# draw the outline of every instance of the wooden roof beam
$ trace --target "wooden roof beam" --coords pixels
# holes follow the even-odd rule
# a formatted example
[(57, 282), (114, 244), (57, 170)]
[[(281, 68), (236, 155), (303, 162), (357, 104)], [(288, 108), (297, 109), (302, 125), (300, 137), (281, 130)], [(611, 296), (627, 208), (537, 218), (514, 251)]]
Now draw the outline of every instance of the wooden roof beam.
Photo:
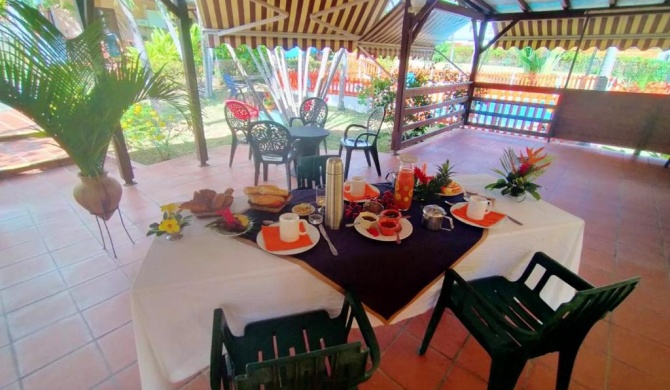
[(612, 8), (616, 7), (617, 3), (617, 0), (609, 0), (609, 7)]
[(568, 0), (562, 0), (561, 3), (563, 9), (566, 10), (570, 9), (571, 7), (570, 1)]
[(471, 19), (484, 20), (486, 16), (481, 12), (467, 6), (459, 6), (452, 4), (440, 1), (438, 1), (435, 7), (436, 10), (457, 14)]
[(495, 10), (487, 3), (482, 0), (458, 0), (462, 3), (479, 12), (486, 14), (491, 14), (495, 13)]
[(525, 0), (517, 0), (517, 2), (519, 5), (519, 6), (523, 12), (528, 12), (530, 11), (530, 7), (529, 6)]
[(665, 6), (653, 5), (641, 6), (619, 7), (613, 11), (609, 8), (589, 9), (575, 9), (552, 11), (541, 11), (525, 13), (501, 13), (488, 16), (488, 20), (493, 22), (519, 20), (519, 21), (528, 20), (556, 19), (582, 17), (589, 16), (611, 16), (640, 15), (661, 12), (670, 12)]
[(161, 1), (166, 7), (166, 8), (176, 16), (179, 16), (179, 11), (177, 6), (170, 0), (161, 0)]

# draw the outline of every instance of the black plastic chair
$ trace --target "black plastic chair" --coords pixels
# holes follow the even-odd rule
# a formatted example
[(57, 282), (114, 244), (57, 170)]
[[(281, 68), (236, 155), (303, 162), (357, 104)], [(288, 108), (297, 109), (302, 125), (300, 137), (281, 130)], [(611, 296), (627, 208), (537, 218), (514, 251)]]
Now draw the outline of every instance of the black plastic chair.
[[(495, 276), (466, 282), (453, 270), (447, 270), (441, 292), (419, 351), (420, 356), (424, 354), (445, 309), (450, 308), (456, 316), (490, 355), (492, 359), (488, 385), (488, 389), (513, 389), (528, 359), (559, 351), (559, 362), (556, 389), (567, 390), (574, 364), (580, 345), (593, 325), (622, 302), (632, 291), (639, 281), (639, 277), (597, 288), (543, 253), (538, 251), (533, 257), (521, 277), (516, 281), (510, 281), (503, 277)], [(540, 295), (550, 278), (562, 281), (577, 291), (574, 297), (554, 310), (541, 299)], [(544, 270), (536, 284), (530, 288), (526, 283), (535, 269)]]
[(248, 135), (254, 159), (255, 170), (254, 185), (258, 185), (261, 163), (263, 167), (263, 180), (267, 182), (268, 176), (268, 164), (284, 164), (286, 168), (287, 186), (288, 190), (291, 190), (290, 164), (296, 159), (296, 149), (299, 139), (291, 141), (291, 135), (287, 128), (277, 122), (269, 121), (258, 121), (250, 123)]
[[(328, 116), (328, 108), (327, 104), (322, 98), (315, 97), (305, 99), (301, 104), (300, 111), (300, 117), (293, 117), (289, 118), (289, 127), (295, 126), (296, 121), (301, 121), (303, 126), (311, 125), (316, 127), (325, 128), (325, 124)], [(324, 138), (324, 148), (326, 155), (328, 152), (326, 142)]]
[[(381, 176), (377, 145), (378, 136), (386, 113), (385, 107), (376, 107), (370, 114), (367, 121), (367, 126), (352, 124), (345, 129), (344, 135), (340, 142), (339, 155), (342, 155), (343, 148), (346, 148), (346, 156), (344, 177), (347, 178), (349, 170), (351, 157), (351, 152), (355, 150), (362, 150), (364, 151), (368, 166), (371, 166), (370, 156), (372, 156), (378, 175)], [(364, 132), (354, 137), (349, 137), (349, 131), (354, 128), (358, 128), (364, 130)]]
[[(257, 119), (258, 111), (251, 112), (248, 106), (238, 101), (232, 100), (227, 100), (224, 104), (224, 112), (227, 124), (231, 131), (232, 137), (231, 153), (230, 156), (229, 167), (232, 166), (234, 155), (237, 147), (239, 143), (249, 144), (248, 135), (248, 127), (252, 120)], [(251, 159), (252, 151), (250, 147), (249, 152), (249, 159)], [(241, 136), (237, 134), (241, 132)]]
[[(356, 389), (357, 385), (369, 379), (377, 368), (380, 360), (380, 352), (374, 332), (360, 302), (353, 293), (347, 291), (341, 312), (336, 318), (331, 319), (325, 309), (256, 322), (246, 325), (243, 336), (237, 337), (232, 334), (227, 324), (224, 312), (221, 308), (214, 310), (213, 330), (211, 354), (211, 389), (220, 390), (222, 382), (224, 389), (229, 390), (231, 378), (237, 390), (259, 389), (262, 384), (266, 390), (277, 389)], [(348, 343), (348, 337), (354, 318), (358, 324), (365, 344), (364, 348), (360, 341)], [(367, 371), (368, 357), (371, 363)]]
[(298, 185), (298, 189), (311, 189), (318, 185), (325, 185), (326, 165), (327, 160), (332, 157), (339, 157), (335, 155), (321, 155), (317, 156), (299, 157), (296, 170)]

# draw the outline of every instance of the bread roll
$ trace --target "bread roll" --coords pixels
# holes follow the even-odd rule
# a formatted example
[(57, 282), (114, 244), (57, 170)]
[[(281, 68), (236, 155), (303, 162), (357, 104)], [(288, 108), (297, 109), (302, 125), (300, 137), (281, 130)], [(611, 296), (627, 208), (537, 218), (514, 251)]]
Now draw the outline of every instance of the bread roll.
[(288, 197), (289, 193), (287, 190), (281, 189), (277, 187), (261, 186), (259, 193), (262, 195), (271, 195), (285, 197), (283, 198)]
[(212, 202), (217, 193), (213, 190), (209, 189), (202, 189), (199, 191), (195, 191), (193, 196), (193, 200), (199, 202), (203, 203), (207, 205), (211, 205)]
[(218, 193), (214, 198), (212, 202), (212, 210), (219, 210), (224, 208), (229, 207), (232, 205), (234, 199), (231, 195), (224, 193)]
[(192, 212), (198, 213), (210, 211), (210, 209), (209, 204), (206, 204), (199, 201), (189, 201), (181, 204), (181, 208), (190, 210)]
[(286, 200), (283, 196), (269, 195), (249, 195), (249, 203), (254, 204), (259, 206), (270, 207), (276, 207), (280, 206), (284, 204)]
[[(255, 195), (264, 194), (263, 191), (281, 190), (277, 186), (273, 185), (258, 185), (260, 186), (255, 186), (245, 187), (243, 192), (247, 195)], [(268, 193), (268, 195), (275, 195), (277, 194), (272, 194)]]

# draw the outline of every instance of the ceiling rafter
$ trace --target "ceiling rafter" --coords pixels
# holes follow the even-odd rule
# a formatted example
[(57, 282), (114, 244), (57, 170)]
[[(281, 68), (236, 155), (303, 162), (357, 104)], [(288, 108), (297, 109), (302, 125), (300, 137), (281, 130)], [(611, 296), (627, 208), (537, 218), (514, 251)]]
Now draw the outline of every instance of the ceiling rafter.
[(518, 3), (520, 7), (523, 12), (529, 12), (530, 10), (530, 8), (528, 4), (525, 0), (517, 0), (517, 4)]
[(483, 0), (459, 0), (459, 2), (463, 3), (473, 9), (479, 12), (481, 12), (485, 14), (491, 14), (495, 13), (495, 10), (487, 3)]
[(459, 6), (449, 3), (438, 1), (435, 7), (436, 10), (448, 12), (456, 14), (470, 18), (474, 18), (480, 20), (484, 20), (484, 15), (483, 13), (468, 6), (464, 4)]
[(612, 8), (616, 7), (617, 3), (617, 0), (609, 0), (609, 6)]
[(563, 9), (566, 10), (570, 9), (571, 7), (570, 1), (568, 0), (562, 0), (561, 3)]

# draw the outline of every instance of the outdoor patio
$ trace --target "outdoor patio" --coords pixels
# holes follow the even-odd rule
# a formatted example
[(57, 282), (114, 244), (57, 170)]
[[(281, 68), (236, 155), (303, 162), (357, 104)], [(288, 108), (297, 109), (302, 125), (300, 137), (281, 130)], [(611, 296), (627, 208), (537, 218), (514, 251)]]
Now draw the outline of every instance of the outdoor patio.
[[(148, 224), (159, 219), (161, 204), (189, 199), (195, 189), (212, 188), (221, 191), (230, 186), (239, 194), (244, 186), (253, 184), (253, 166), (243, 144), (237, 152), (233, 168), (228, 168), (228, 146), (210, 150), (210, 166), (201, 168), (193, 155), (146, 167), (135, 166), (135, 186), (125, 187), (121, 207), (127, 228), (137, 243), (131, 245), (115, 215), (109, 223), (118, 256), (102, 249), (95, 219), (75, 203), (70, 192), (78, 180), (74, 166), (26, 174), (0, 182), (0, 389), (140, 389), (128, 292), (152, 238), (144, 237)], [(543, 199), (586, 220), (586, 232), (579, 274), (598, 286), (636, 275), (643, 276), (639, 287), (616, 311), (597, 324), (581, 347), (570, 389), (670, 389), (670, 309), (666, 302), (670, 294), (670, 169), (663, 169), (664, 160), (640, 158), (576, 146), (471, 130), (459, 129), (406, 149), (432, 165), (451, 159), (458, 173), (491, 173), (505, 147), (545, 146), (555, 161), (540, 181)], [(490, 359), (451, 315), (445, 316), (426, 356), (416, 355), (431, 312), (397, 324), (375, 329), (382, 353), (380, 370), (361, 389), (485, 389)], [(528, 364), (516, 388), (520, 389), (551, 389), (554, 385), (558, 357), (551, 354)], [(362, 152), (353, 156), (352, 174), (363, 174), (372, 182), (382, 180), (366, 165)], [(206, 371), (183, 385), (185, 389), (208, 389), (209, 383)], [(282, 186), (286, 177), (282, 166), (270, 168), (270, 181)], [(382, 172), (393, 171), (397, 163), (392, 155), (382, 154)], [(107, 168), (118, 178), (114, 161)]]

